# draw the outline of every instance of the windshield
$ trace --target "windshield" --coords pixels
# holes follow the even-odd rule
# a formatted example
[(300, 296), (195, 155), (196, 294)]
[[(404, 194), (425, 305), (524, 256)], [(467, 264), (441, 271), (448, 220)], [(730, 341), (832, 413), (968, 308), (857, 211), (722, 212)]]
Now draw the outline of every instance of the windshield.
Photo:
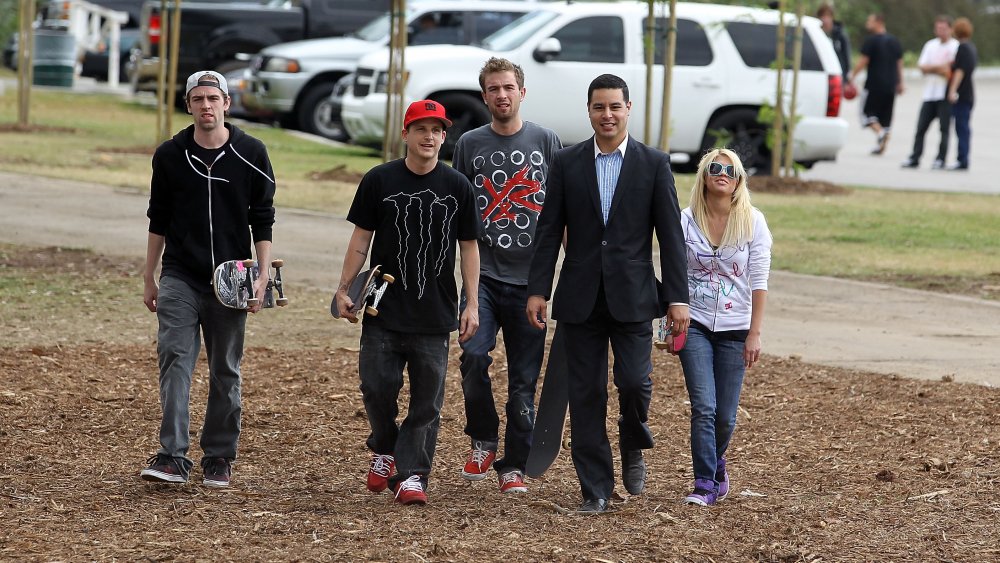
[(388, 36), (390, 28), (390, 15), (387, 13), (376, 18), (349, 35), (367, 41), (379, 41), (384, 39)]
[(513, 21), (486, 38), (481, 42), (484, 48), (494, 51), (509, 51), (521, 45), (539, 29), (557, 17), (559, 13), (543, 10), (530, 12)]

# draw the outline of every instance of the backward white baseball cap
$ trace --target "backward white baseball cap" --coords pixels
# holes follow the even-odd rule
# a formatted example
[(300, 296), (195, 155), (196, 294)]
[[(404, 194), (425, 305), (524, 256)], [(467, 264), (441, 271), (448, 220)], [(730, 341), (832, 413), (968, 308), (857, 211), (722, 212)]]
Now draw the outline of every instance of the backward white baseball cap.
[[(207, 86), (219, 88), (227, 97), (229, 95), (227, 82), (224, 76), (215, 71), (207, 70), (192, 73), (187, 79), (185, 93), (185, 98), (187, 98), (191, 90), (199, 86)], [(217, 80), (217, 82), (212, 80), (203, 80), (208, 74)]]

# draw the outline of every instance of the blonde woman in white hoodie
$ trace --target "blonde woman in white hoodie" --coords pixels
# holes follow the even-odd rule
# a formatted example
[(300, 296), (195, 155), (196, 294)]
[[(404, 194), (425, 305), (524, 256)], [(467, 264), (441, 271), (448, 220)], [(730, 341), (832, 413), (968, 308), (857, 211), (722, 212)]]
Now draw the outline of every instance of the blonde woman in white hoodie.
[(680, 213), (686, 248), (691, 323), (683, 347), (678, 351), (691, 404), (691, 441), (694, 475), (694, 490), (684, 499), (686, 503), (709, 507), (729, 493), (729, 475), (726, 468), (725, 454), (734, 430), (739, 399), (745, 370), (757, 363), (761, 348), (761, 331), (767, 294), (772, 238), (763, 214), (751, 205), (746, 173), (737, 155), (729, 149), (714, 149), (702, 157), (688, 207)]

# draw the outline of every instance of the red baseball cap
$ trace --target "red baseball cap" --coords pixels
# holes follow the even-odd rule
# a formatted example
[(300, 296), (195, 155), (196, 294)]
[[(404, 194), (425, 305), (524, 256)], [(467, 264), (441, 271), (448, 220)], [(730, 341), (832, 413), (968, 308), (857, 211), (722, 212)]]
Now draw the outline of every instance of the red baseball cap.
[(452, 123), (446, 116), (446, 112), (444, 106), (433, 100), (426, 99), (412, 102), (408, 107), (404, 117), (403, 127), (406, 128), (413, 122), (421, 119), (430, 118), (439, 119), (447, 127), (451, 127)]

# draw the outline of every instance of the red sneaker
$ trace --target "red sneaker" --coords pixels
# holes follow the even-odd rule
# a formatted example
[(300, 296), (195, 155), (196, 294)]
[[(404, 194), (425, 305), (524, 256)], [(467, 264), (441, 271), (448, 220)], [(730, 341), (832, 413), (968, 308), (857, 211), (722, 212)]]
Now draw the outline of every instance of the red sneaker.
[(370, 468), (367, 477), (367, 489), (372, 492), (380, 492), (388, 488), (388, 478), (391, 474), (394, 468), (394, 457), (390, 455), (373, 454), (371, 460)]
[(405, 480), (398, 483), (396, 487), (395, 501), (401, 504), (406, 505), (414, 504), (423, 505), (427, 503), (427, 496), (423, 489), (419, 475), (413, 475)]
[(481, 442), (475, 442), (475, 447), (470, 453), (466, 463), (462, 471), (462, 477), (468, 480), (477, 481), (484, 479), (496, 457), (496, 451), (481, 448)]
[(499, 476), (499, 487), (501, 493), (523, 493), (527, 492), (527, 486), (526, 488), (523, 478), (523, 474), (519, 471), (513, 470), (504, 473)]

